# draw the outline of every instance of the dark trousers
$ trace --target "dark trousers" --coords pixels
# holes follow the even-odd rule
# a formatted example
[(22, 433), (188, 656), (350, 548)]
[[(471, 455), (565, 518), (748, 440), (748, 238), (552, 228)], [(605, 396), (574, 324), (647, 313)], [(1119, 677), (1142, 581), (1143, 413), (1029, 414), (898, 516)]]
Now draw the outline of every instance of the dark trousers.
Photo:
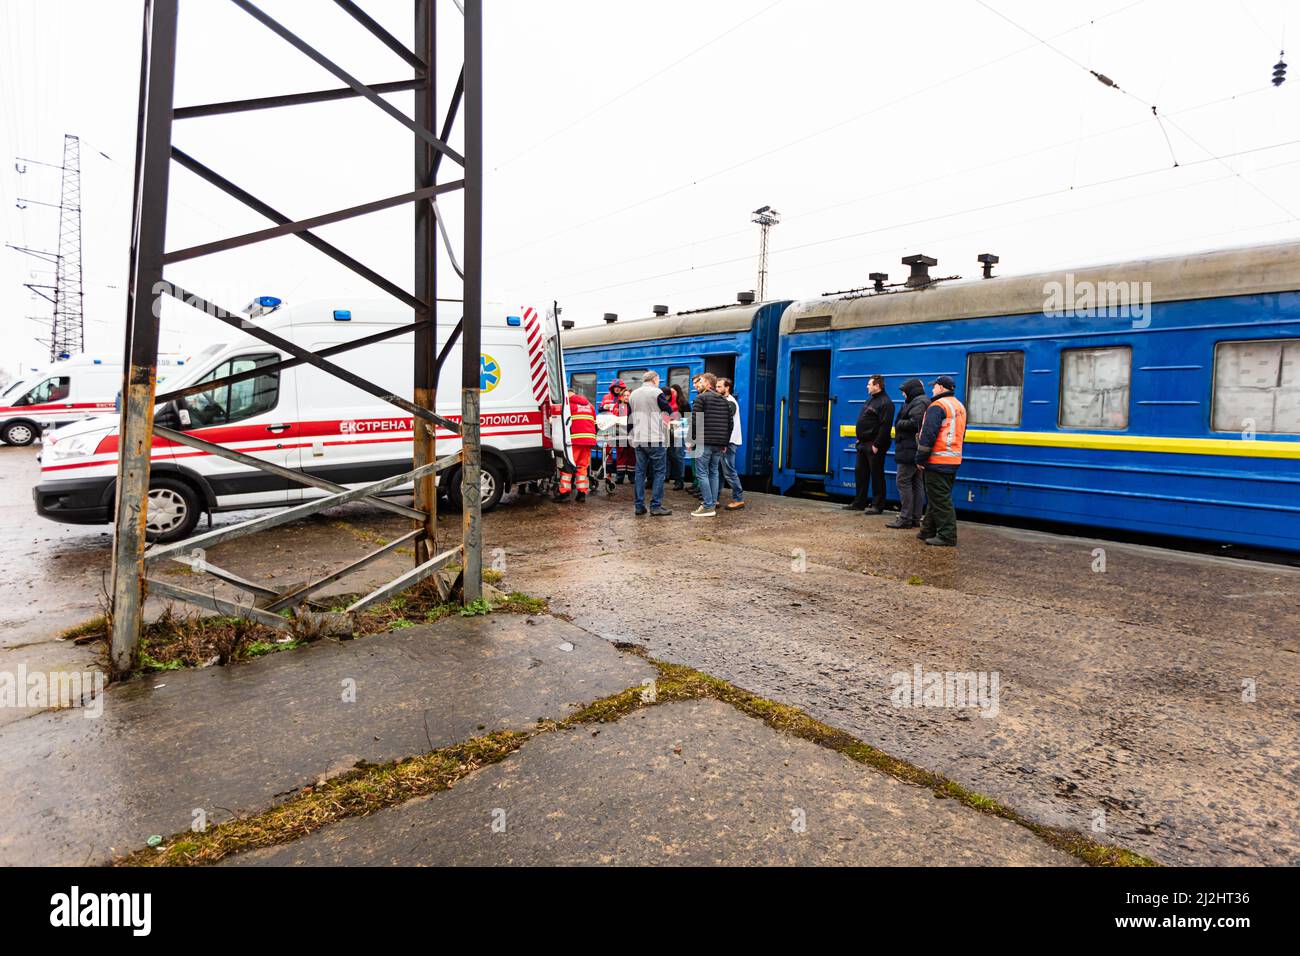
[(869, 503), (874, 509), (883, 510), (885, 502), (885, 449), (877, 454), (873, 454), (869, 445), (858, 445), (855, 472), (856, 491), (853, 506), (865, 509)]
[(923, 471), (927, 505), (921, 524), (921, 533), (924, 538), (937, 537), (947, 542), (956, 543), (957, 537), (957, 527), (956, 516), (952, 498), (952, 491), (955, 480), (955, 474), (938, 472), (931, 468), (927, 468)]
[(923, 474), (913, 463), (898, 463), (896, 481), (900, 499), (900, 521), (918, 523), (921, 519), (924, 508), (925, 498)]

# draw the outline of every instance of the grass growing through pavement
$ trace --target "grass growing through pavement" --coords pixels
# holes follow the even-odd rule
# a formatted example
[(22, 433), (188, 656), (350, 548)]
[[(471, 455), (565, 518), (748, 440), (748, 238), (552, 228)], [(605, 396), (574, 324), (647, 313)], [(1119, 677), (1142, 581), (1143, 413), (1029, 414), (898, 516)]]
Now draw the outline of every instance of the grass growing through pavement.
[[(244, 661), (315, 642), (325, 635), (310, 619), (291, 610), (281, 611), (290, 628), (284, 632), (242, 617), (226, 615), (204, 615), (198, 611), (180, 612), (169, 605), (156, 620), (144, 626), (135, 673), (152, 673)], [(376, 605), (354, 616), (354, 638), (410, 628), (423, 623), (432, 623), (455, 613), (469, 616), (493, 613), (541, 614), (550, 610), (546, 601), (515, 592), (493, 603), (481, 599), (464, 608), (453, 602), (444, 602), (434, 580), (426, 579), (381, 605)], [(99, 642), (106, 674), (109, 622), (103, 614), (63, 632), (59, 637), (79, 643)], [(329, 611), (340, 612), (362, 595), (342, 595), (329, 598)], [(500, 581), (500, 572), (490, 571), (496, 581)]]
[[(653, 695), (638, 685), (588, 704), (561, 720), (541, 720), (529, 732), (502, 730), (419, 756), (379, 766), (365, 766), (301, 792), (273, 809), (217, 825), (202, 833), (183, 832), (157, 848), (144, 848), (114, 862), (116, 866), (203, 865), (215, 863), (233, 854), (288, 843), (341, 819), (368, 815), (419, 796), (446, 790), (475, 770), (503, 760), (533, 737), (586, 724), (614, 722), (638, 710), (667, 702), (711, 699), (723, 702), (781, 732), (808, 740), (905, 782), (931, 790), (936, 797), (954, 799), (979, 812), (1009, 820), (1028, 829), (1049, 844), (1095, 866), (1156, 866), (1151, 860), (1123, 848), (1102, 844), (1074, 831), (1035, 823), (1011, 808), (944, 777), (891, 756), (838, 729), (815, 720), (799, 709), (769, 700), (692, 668), (654, 660), (640, 646), (621, 644), (617, 647), (645, 659), (658, 669)], [(532, 607), (535, 600), (515, 593), (510, 599)]]

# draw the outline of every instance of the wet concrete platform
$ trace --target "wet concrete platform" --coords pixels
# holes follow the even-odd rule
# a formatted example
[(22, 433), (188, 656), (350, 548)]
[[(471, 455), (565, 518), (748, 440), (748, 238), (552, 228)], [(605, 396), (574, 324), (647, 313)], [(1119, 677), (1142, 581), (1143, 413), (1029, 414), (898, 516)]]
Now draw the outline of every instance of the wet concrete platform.
[[(1300, 855), (1300, 574), (1295, 569), (1133, 545), (963, 523), (959, 549), (926, 549), (912, 535), (828, 503), (751, 495), (744, 511), (691, 520), (686, 495), (670, 495), (671, 519), (635, 519), (625, 489), (622, 496), (577, 507), (539, 505), (520, 515), (509, 539), (496, 525), (487, 540), (505, 545), (509, 585), (543, 597), (594, 634), (645, 645), (657, 657), (694, 666), (768, 697), (790, 703), (885, 750), (1009, 803), (1039, 821), (1093, 833), (1168, 863), (1295, 864)], [(972, 710), (893, 707), (891, 677), (919, 665), (926, 671), (999, 672), (999, 715), (985, 719)], [(538, 545), (544, 526), (550, 546)]]
[(189, 828), (198, 809), (210, 823), (265, 808), (299, 788), (350, 769), (358, 760), (381, 763), (464, 741), (485, 731), (527, 728), (541, 717), (560, 718), (583, 704), (633, 686), (656, 673), (650, 665), (556, 619), (502, 614), (487, 617), (451, 618), (374, 637), (283, 652), (241, 665), (172, 672), (109, 688), (101, 718), (89, 719), (80, 711), (47, 712), (0, 729), (0, 773), (7, 797), (0, 801), (0, 864), (88, 864), (137, 849), (153, 834), (166, 836)]
[(980, 813), (860, 765), (815, 744), (781, 734), (717, 701), (662, 704), (592, 730), (580, 728), (534, 739), (504, 761), (477, 772), (451, 789), (364, 817), (342, 821), (292, 843), (230, 858), (228, 865), (900, 865), (1075, 865), (1078, 860), (1045, 844), (1021, 826)]
[[(483, 520), (488, 562), (505, 569), (504, 587), (546, 598), (594, 637), (645, 644), (655, 656), (697, 667), (767, 697), (798, 707), (881, 748), (1008, 803), (1040, 822), (1077, 828), (1169, 863), (1294, 864), (1300, 860), (1300, 573), (1295, 568), (963, 522), (959, 549), (927, 549), (906, 532), (824, 502), (751, 495), (746, 510), (691, 520), (692, 498), (670, 492), (671, 518), (634, 518), (627, 486), (578, 507), (530, 499), (508, 501)], [(34, 536), (29, 552), (2, 570), (44, 603), (21, 601), (0, 611), (0, 669), (65, 647), (49, 645), (49, 607), (92, 606), (108, 563), (107, 540), (92, 528), (41, 545), (38, 527), (58, 527), (35, 517), (12, 533)], [(237, 573), (288, 584), (335, 567), (406, 530), (405, 520), (358, 503), (261, 536), (212, 548), (211, 560)], [(890, 677), (919, 665), (928, 671), (998, 671), (1001, 683), (998, 716), (985, 718), (968, 709), (911, 709), (892, 706)], [(358, 590), (409, 568), (411, 556), (398, 553), (337, 584), (337, 590)], [(438, 524), (449, 542), (459, 534), (458, 515), (444, 515)], [(0, 471), (15, 450), (0, 448)]]

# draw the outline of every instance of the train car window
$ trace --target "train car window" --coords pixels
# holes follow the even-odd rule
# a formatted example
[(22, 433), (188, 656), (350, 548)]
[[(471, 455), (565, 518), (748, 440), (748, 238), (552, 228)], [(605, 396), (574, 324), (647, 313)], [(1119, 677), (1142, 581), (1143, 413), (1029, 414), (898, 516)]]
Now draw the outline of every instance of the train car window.
[(1130, 394), (1131, 348), (1125, 347), (1065, 350), (1062, 354), (1062, 372), (1059, 423), (1061, 427), (1107, 429), (1122, 429), (1128, 427)]
[(596, 373), (573, 373), (570, 378), (570, 387), (577, 393), (582, 395), (594, 404), (596, 400), (597, 378)]
[(681, 366), (668, 368), (668, 374), (667, 383), (670, 387), (674, 385), (680, 386), (684, 394), (690, 396), (690, 388), (691, 376), (689, 367)]
[(1300, 434), (1300, 339), (1230, 342), (1219, 343), (1216, 348), (1212, 424), (1213, 430), (1281, 434)]
[(1021, 419), (1024, 378), (1024, 353), (1020, 351), (972, 353), (968, 356), (967, 379), (968, 384), (967, 405), (969, 423), (973, 425), (1019, 426)]
[(642, 377), (648, 369), (640, 368), (642, 369), (625, 370), (619, 372), (619, 377), (627, 386), (630, 390), (634, 390), (643, 384)]

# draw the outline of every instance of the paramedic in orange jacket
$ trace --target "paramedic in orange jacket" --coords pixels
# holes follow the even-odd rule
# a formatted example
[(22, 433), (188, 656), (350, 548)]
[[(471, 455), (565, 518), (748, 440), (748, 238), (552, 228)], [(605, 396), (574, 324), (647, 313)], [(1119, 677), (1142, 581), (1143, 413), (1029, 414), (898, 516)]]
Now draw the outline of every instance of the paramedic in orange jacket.
[(957, 543), (957, 525), (952, 493), (956, 475), (961, 463), (967, 416), (966, 409), (954, 394), (955, 382), (951, 376), (941, 374), (932, 384), (933, 399), (925, 412), (917, 441), (916, 464), (923, 472), (927, 503), (918, 536), (926, 545), (954, 547)]
[[(562, 469), (557, 494), (554, 501), (567, 503), (570, 490), (576, 482), (576, 502), (585, 502), (589, 487), (589, 468), (592, 451), (597, 443), (596, 409), (587, 398), (570, 388), (568, 392), (569, 418), (569, 432), (575, 466), (575, 474)], [(552, 406), (552, 415), (560, 414), (560, 406)]]

